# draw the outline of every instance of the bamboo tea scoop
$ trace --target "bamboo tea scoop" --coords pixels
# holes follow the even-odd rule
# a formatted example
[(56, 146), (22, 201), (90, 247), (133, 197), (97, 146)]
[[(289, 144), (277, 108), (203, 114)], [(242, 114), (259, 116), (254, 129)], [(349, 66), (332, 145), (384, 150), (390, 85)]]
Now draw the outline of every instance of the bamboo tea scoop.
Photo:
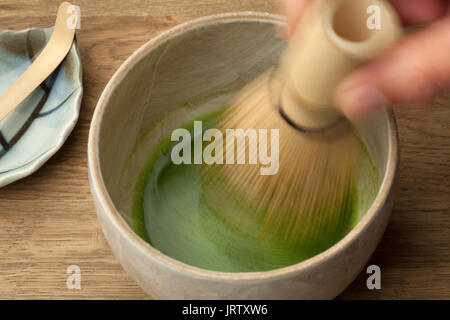
[(67, 2), (63, 2), (59, 7), (53, 32), (47, 44), (40, 54), (28, 68), (19, 78), (0, 98), (0, 122), (13, 110), (57, 68), (66, 56), (72, 45), (76, 28), (70, 28), (68, 24), (73, 14), (69, 11), (71, 4)]

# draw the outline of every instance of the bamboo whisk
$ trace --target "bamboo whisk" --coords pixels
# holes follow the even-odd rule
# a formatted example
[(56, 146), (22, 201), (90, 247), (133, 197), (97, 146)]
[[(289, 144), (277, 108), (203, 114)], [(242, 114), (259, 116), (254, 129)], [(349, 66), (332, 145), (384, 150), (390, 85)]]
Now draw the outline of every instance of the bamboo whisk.
[[(245, 148), (238, 150), (235, 141), (226, 140), (223, 150), (224, 156), (231, 151), (239, 158), (248, 159), (245, 164), (225, 164), (203, 165), (201, 171), (203, 189), (202, 200), (209, 209), (232, 228), (255, 238), (272, 238), (294, 247), (324, 249), (340, 239), (351, 222), (352, 195), (355, 191), (355, 179), (357, 178), (360, 146), (352, 124), (348, 121), (333, 107), (332, 96), (334, 89), (342, 78), (361, 64), (376, 56), (393, 44), (401, 34), (397, 17), (389, 3), (381, 0), (322, 0), (310, 5), (302, 16), (296, 32), (281, 59), (279, 69), (270, 70), (244, 88), (235, 98), (217, 126), (226, 136), (226, 129), (260, 130), (279, 129), (279, 144), (271, 145), (271, 138), (267, 137), (268, 144), (259, 143), (258, 149), (268, 148), (268, 154), (279, 151), (279, 169), (275, 175), (261, 175), (261, 171), (267, 164), (249, 164), (249, 159), (258, 151), (251, 148), (249, 136), (245, 137)], [(373, 29), (369, 28), (368, 19), (372, 19)], [(374, 16), (367, 14), (373, 11)]]

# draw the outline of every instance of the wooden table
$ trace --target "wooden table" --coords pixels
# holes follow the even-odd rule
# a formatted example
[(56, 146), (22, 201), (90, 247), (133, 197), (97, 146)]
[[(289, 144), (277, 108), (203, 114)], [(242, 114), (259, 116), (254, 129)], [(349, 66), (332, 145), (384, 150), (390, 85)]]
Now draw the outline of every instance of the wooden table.
[[(84, 72), (84, 94), (79, 122), (61, 150), (35, 174), (0, 190), (0, 298), (44, 298), (145, 299), (149, 298), (124, 271), (113, 255), (100, 228), (91, 199), (87, 174), (86, 153), (89, 125), (97, 101), (108, 80), (123, 61), (142, 44), (163, 30), (193, 18), (216, 13), (247, 10), (276, 12), (276, 2), (268, 0), (140, 0), (96, 1), (78, 0), (82, 15), (81, 30), (77, 31)], [(400, 185), (392, 219), (382, 242), (369, 263), (381, 266), (382, 290), (368, 290), (366, 286), (367, 275), (364, 271), (339, 298), (348, 299), (450, 298), (450, 142), (450, 96), (423, 107), (397, 109), (401, 148)], [(32, 26), (52, 26), (59, 0), (0, 0), (0, 29), (22, 29)], [(66, 286), (66, 270), (69, 265), (78, 265), (81, 269), (81, 290), (69, 290)]]

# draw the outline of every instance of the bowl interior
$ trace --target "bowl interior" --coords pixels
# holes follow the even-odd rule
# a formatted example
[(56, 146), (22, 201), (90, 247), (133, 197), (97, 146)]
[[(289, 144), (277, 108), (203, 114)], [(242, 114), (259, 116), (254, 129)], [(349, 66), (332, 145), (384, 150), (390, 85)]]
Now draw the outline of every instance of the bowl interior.
[[(277, 64), (278, 59), (286, 44), (278, 35), (279, 21), (261, 18), (246, 18), (232, 17), (224, 20), (206, 22), (167, 33), (142, 48), (123, 68), (128, 68), (121, 78), (117, 79), (105, 103), (103, 117), (98, 138), (100, 169), (108, 193), (116, 209), (131, 228), (132, 222), (132, 203), (136, 182), (143, 166), (151, 152), (163, 138), (188, 121), (209, 111), (221, 108), (235, 92), (264, 71)], [(378, 171), (379, 179), (376, 187), (378, 188), (385, 174), (390, 151), (390, 129), (388, 114), (383, 110), (369, 123), (358, 126), (359, 134), (367, 148)], [(360, 216), (364, 215), (371, 203), (365, 203), (365, 183), (360, 181)]]

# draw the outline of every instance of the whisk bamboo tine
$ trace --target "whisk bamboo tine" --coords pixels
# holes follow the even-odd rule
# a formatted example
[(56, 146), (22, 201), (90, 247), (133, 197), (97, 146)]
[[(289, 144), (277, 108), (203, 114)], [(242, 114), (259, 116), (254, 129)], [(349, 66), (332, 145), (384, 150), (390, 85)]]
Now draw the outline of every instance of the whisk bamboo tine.
[[(398, 19), (389, 4), (382, 0), (318, 0), (308, 8), (281, 61), (280, 70), (270, 70), (245, 87), (236, 97), (218, 126), (223, 133), (228, 129), (278, 129), (280, 160), (278, 173), (274, 175), (260, 175), (262, 164), (212, 165), (202, 165), (201, 177), (204, 190), (202, 198), (205, 204), (231, 227), (251, 237), (275, 239), (285, 245), (297, 247), (314, 246), (324, 247), (342, 236), (342, 226), (350, 224), (349, 208), (358, 173), (359, 141), (350, 122), (345, 120), (337, 121), (342, 116), (332, 105), (331, 95), (338, 81), (364, 61), (372, 58), (390, 46), (400, 36)], [(351, 23), (357, 14), (366, 15), (366, 9), (370, 4), (379, 6), (383, 15), (381, 32), (363, 30), (356, 34), (344, 34), (349, 30), (356, 30), (367, 26), (346, 26), (341, 23)], [(249, 153), (250, 143), (245, 143), (245, 150), (237, 150), (235, 144), (227, 140), (222, 151), (225, 158), (228, 148), (233, 148), (235, 157), (246, 157)], [(362, 38), (356, 42), (352, 42), (355, 36)], [(280, 114), (281, 108), (285, 117)]]

